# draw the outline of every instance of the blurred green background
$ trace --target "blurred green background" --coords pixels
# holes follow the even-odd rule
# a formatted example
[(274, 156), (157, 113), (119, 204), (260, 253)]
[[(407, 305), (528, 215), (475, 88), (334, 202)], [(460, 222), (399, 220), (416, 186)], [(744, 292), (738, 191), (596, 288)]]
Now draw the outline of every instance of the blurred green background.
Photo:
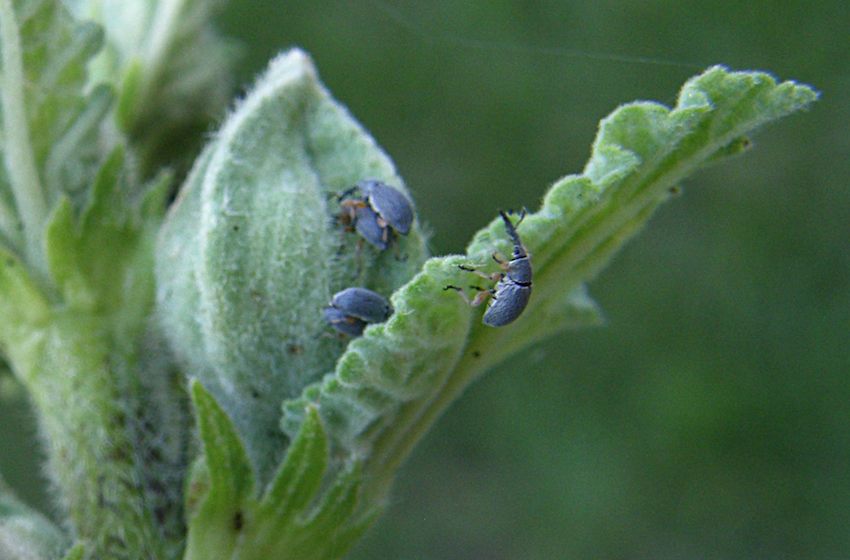
[[(313, 54), (324, 82), (392, 155), (415, 196), (420, 218), (433, 229), (432, 250), (437, 254), (461, 251), (474, 231), (493, 217), (496, 208), (536, 207), (547, 186), (561, 175), (582, 170), (599, 120), (621, 103), (644, 98), (671, 104), (686, 78), (717, 62), (735, 69), (760, 69), (815, 85), (823, 96), (809, 113), (794, 116), (758, 134), (752, 152), (701, 173), (684, 185), (685, 196), (664, 207), (645, 230), (590, 287), (606, 311), (607, 327), (566, 333), (507, 363), (473, 386), (437, 425), (400, 474), (389, 511), (352, 554), (352, 559), (629, 559), (850, 558), (850, 81), (850, 6), (844, 1), (733, 2), (714, 0), (598, 2), (536, 1), (306, 1), (232, 0), (221, 18), (222, 29), (246, 45), (237, 76), (246, 85), (278, 50), (297, 44)], [(32, 421), (23, 398), (2, 401), (0, 471), (25, 497), (43, 506)]]

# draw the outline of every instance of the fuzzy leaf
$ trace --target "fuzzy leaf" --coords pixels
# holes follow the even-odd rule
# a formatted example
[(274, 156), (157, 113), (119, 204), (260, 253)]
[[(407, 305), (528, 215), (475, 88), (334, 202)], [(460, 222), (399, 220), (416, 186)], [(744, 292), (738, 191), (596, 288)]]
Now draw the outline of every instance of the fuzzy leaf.
[(299, 395), (303, 387), (331, 371), (345, 344), (325, 323), (321, 312), (335, 292), (351, 286), (365, 286), (387, 296), (411, 277), (425, 259), (425, 244), (418, 224), (390, 250), (381, 252), (359, 245), (357, 236), (344, 230), (338, 222), (340, 207), (336, 195), (364, 178), (379, 178), (403, 190), (404, 186), (391, 161), (362, 127), (331, 97), (319, 81), (311, 61), (303, 52), (295, 50), (275, 58), (253, 89), (227, 119), (220, 132), (200, 156), (168, 218), (160, 237), (157, 258), (157, 300), (159, 316), (173, 348), (188, 373), (200, 379), (234, 420), (261, 481), (268, 482), (279, 462), (287, 442), (278, 428), (282, 400)]
[(235, 550), (237, 537), (254, 491), (254, 477), (243, 444), (230, 419), (199, 381), (193, 380), (191, 384), (191, 392), (201, 439), (203, 444), (208, 483), (206, 495), (202, 497), (190, 521), (186, 558), (222, 558), (229, 557), (228, 551)]
[[(385, 323), (369, 326), (362, 337), (350, 341), (335, 369), (283, 404), (282, 428), (292, 443), (262, 496), (227, 489), (230, 510), (222, 503), (215, 520), (201, 517), (216, 488), (214, 472), (236, 462), (236, 470), (251, 477), (235, 425), (255, 462), (252, 447), (269, 442), (271, 431), (257, 431), (257, 399), (249, 390), (277, 364), (309, 366), (295, 370), (306, 376), (277, 393), (259, 392), (270, 404), (318, 372), (336, 355), (317, 340), (304, 341), (304, 362), (281, 353), (282, 343), (302, 334), (320, 332), (317, 312), (325, 301), (301, 290), (306, 286), (328, 293), (337, 282), (351, 282), (352, 274), (328, 275), (348, 270), (354, 256), (344, 245), (331, 258), (325, 249), (340, 246), (323, 236), (340, 232), (315, 225), (333, 216), (334, 207), (317, 204), (316, 192), (330, 194), (365, 176), (364, 169), (377, 164), (389, 180), (399, 181), (384, 155), (323, 91), (305, 57), (296, 51), (277, 60), (198, 161), (165, 230), (159, 250), (160, 310), (173, 344), (194, 373), (222, 403), (215, 414), (228, 436), (209, 441), (209, 412), (198, 409), (208, 471), (197, 468), (198, 489), (210, 488), (192, 523), (187, 559), (221, 557), (326, 560), (342, 556), (383, 507), (396, 469), (440, 414), (476, 377), (511, 354), (565, 328), (598, 324), (602, 315), (584, 287), (690, 172), (747, 148), (746, 136), (761, 124), (807, 106), (817, 95), (804, 85), (780, 84), (761, 73), (731, 73), (718, 66), (687, 83), (674, 110), (652, 103), (634, 103), (620, 108), (603, 121), (584, 174), (564, 177), (553, 185), (539, 210), (527, 216), (518, 231), (534, 262), (534, 294), (528, 307), (514, 325), (493, 329), (480, 323), (481, 314), (446, 287), (486, 282), (459, 265), (496, 273), (492, 253), (511, 254), (512, 245), (499, 218), (476, 235), (466, 254), (429, 259), (419, 273), (392, 294), (394, 313)], [(371, 280), (385, 289), (407, 272), (381, 254), (369, 264), (380, 272)], [(285, 317), (285, 328), (271, 329), (257, 317)], [(209, 548), (203, 536), (210, 526), (225, 538)], [(305, 238), (290, 232), (295, 223), (311, 233)], [(195, 380), (196, 404), (200, 395), (215, 403)], [(414, 236), (402, 249), (422, 242)]]
[(111, 102), (111, 93), (107, 87), (95, 87), (87, 94), (82, 93), (87, 80), (86, 64), (102, 45), (102, 34), (96, 24), (75, 22), (61, 2), (50, 0), (4, 0), (1, 11), (3, 63), (3, 147), (8, 173), (0, 182), (4, 200), (16, 202), (24, 225), (42, 219), (53, 202), (63, 196), (69, 196), (79, 208), (84, 202), (88, 184), (101, 164), (102, 154), (98, 129)]
[(211, 119), (221, 116), (233, 89), (230, 68), (237, 50), (232, 42), (216, 33), (211, 24), (212, 18), (224, 2), (220, 0), (69, 0), (70, 7), (80, 18), (91, 18), (105, 27), (107, 47), (94, 63), (94, 80), (112, 83), (118, 92), (116, 116), (120, 125), (138, 145), (145, 175), (155, 171), (155, 165), (163, 160), (173, 162), (175, 158), (174, 146), (185, 145), (195, 146), (191, 136), (204, 131)]
[(312, 408), (307, 411), (307, 418), (294, 440), (287, 450), (287, 454), (264, 497), (261, 506), (266, 510), (262, 513), (281, 525), (285, 525), (293, 516), (303, 510), (315, 496), (328, 465), (328, 441), (317, 411)]
[(84, 192), (100, 164), (101, 151), (97, 143), (97, 129), (112, 99), (108, 88), (98, 87), (86, 96), (83, 92), (87, 81), (86, 64), (102, 47), (102, 32), (96, 24), (76, 22), (61, 3), (50, 0), (36, 0), (28, 2), (17, 2), (26, 80), (25, 84), (27, 113), (31, 129), (31, 137), (37, 165), (42, 171), (49, 200), (57, 199), (62, 193), (77, 196)]
[(269, 558), (284, 560), (330, 560), (340, 557), (366, 529), (373, 516), (356, 515), (362, 481), (362, 464), (358, 461), (349, 462), (337, 469), (329, 470), (328, 441), (318, 413), (314, 408), (309, 408), (303, 423), (274, 478), (258, 500), (253, 497), (253, 476), (242, 446), (231, 422), (199, 382), (193, 380), (192, 391), (204, 446), (203, 467), (196, 466), (190, 485), (191, 500), (201, 502), (188, 508), (192, 514), (185, 560), (195, 560), (231, 557), (243, 560), (262, 560)]
[(17, 256), (0, 246), (0, 318), (0, 347), (10, 363), (16, 365), (20, 372), (30, 369), (24, 364), (31, 361), (30, 349), (40, 343), (40, 328), (47, 322), (50, 312), (48, 303), (31, 277), (24, 264)]
[(145, 199), (133, 201), (129, 198), (122, 150), (117, 149), (105, 163), (94, 180), (87, 204), (78, 220), (70, 199), (64, 198), (57, 204), (48, 223), (46, 234), (47, 259), (49, 271), (66, 304), (80, 310), (103, 313), (116, 313), (118, 320), (128, 328), (139, 328), (148, 313), (153, 294), (152, 259), (151, 253), (154, 235), (164, 211), (164, 195), (170, 182), (169, 175), (163, 175), (149, 187), (149, 193)]
[(353, 341), (338, 362), (336, 372), (305, 390), (301, 397), (285, 404), (283, 429), (293, 435), (304, 421), (304, 410), (311, 405), (318, 410), (332, 442), (332, 455), (364, 457), (364, 507), (381, 505), (396, 468), (439, 415), (477, 376), (513, 353), (568, 326), (598, 323), (600, 314), (582, 286), (605, 266), (613, 254), (644, 225), (654, 211), (689, 174), (707, 163), (739, 151), (747, 144), (742, 139), (761, 125), (806, 107), (818, 97), (812, 89), (789, 81), (778, 85), (767, 73), (731, 72), (716, 66), (686, 83), (674, 110), (655, 103), (633, 103), (620, 108), (603, 120), (584, 174), (564, 177), (553, 185), (538, 211), (527, 216), (518, 230), (534, 264), (534, 290), (529, 306), (515, 324), (498, 329), (480, 324), (481, 311), (469, 308), (447, 285), (469, 285), (471, 274), (458, 269), (459, 264), (475, 266), (487, 272), (493, 271), (492, 253), (510, 254), (512, 246), (499, 217), (476, 235), (466, 255), (429, 259), (422, 272), (392, 295), (396, 313), (387, 323), (368, 330), (363, 337)]

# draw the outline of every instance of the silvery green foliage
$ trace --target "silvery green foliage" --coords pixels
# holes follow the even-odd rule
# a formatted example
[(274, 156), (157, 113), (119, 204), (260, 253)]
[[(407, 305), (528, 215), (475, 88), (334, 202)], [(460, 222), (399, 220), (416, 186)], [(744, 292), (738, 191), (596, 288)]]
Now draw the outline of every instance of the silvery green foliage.
[(82, 93), (86, 78), (85, 63), (101, 47), (102, 35), (96, 25), (74, 23), (60, 3), (49, 0), (18, 2), (4, 1), (4, 15), (0, 29), (0, 48), (2, 52), (2, 140), (0, 144), (6, 164), (0, 176), (0, 239), (9, 248), (25, 255), (33, 267), (43, 270), (43, 224), (49, 210), (61, 197), (68, 197), (78, 209), (85, 203), (86, 187), (104, 158), (101, 148), (98, 127), (111, 102), (111, 93), (108, 87), (95, 87), (87, 94)]
[(103, 25), (106, 36), (106, 45), (93, 63), (92, 82), (112, 83), (118, 91), (116, 114), (118, 124), (134, 143), (145, 175), (157, 171), (150, 168), (157, 159), (171, 162), (184, 154), (175, 152), (175, 145), (186, 145), (189, 136), (203, 132), (211, 119), (220, 116), (233, 90), (229, 69), (235, 54), (235, 45), (218, 34), (211, 24), (212, 15), (225, 3), (221, 0), (66, 0), (75, 14), (82, 19), (91, 19)]
[(569, 175), (557, 181), (548, 191), (539, 210), (527, 216), (518, 230), (534, 262), (534, 294), (523, 316), (512, 326), (496, 330), (480, 324), (479, 312), (470, 310), (456, 295), (442, 290), (447, 284), (463, 285), (465, 272), (458, 271), (457, 264), (474, 264), (487, 271), (493, 251), (509, 254), (511, 246), (499, 217), (476, 235), (464, 256), (430, 258), (421, 273), (392, 296), (397, 314), (382, 327), (351, 343), (338, 362), (336, 372), (306, 390), (301, 398), (284, 404), (283, 430), (293, 435), (299, 431), (305, 409), (317, 409), (334, 447), (333, 456), (365, 455), (364, 476), (367, 496), (383, 497), (392, 478), (393, 467), (399, 464), (446, 406), (477, 376), (512, 354), (567, 327), (597, 322), (599, 314), (582, 286), (605, 266), (613, 254), (645, 224), (655, 210), (688, 175), (708, 163), (739, 152), (750, 143), (744, 137), (761, 125), (806, 107), (817, 95), (810, 88), (791, 82), (778, 83), (766, 73), (733, 73), (716, 66), (685, 84), (674, 109), (647, 102), (624, 105), (602, 121), (590, 159), (581, 175)]
[[(383, 508), (397, 467), (440, 414), (475, 378), (507, 356), (565, 328), (599, 323), (599, 311), (584, 287), (690, 172), (748, 148), (747, 134), (761, 125), (805, 107), (817, 97), (810, 88), (757, 73), (734, 73), (717, 66), (686, 83), (673, 110), (650, 102), (623, 106), (603, 121), (585, 172), (558, 180), (519, 231), (535, 262), (534, 295), (522, 318), (507, 328), (493, 329), (480, 324), (481, 314), (443, 287), (470, 282), (460, 263), (495, 272), (492, 252), (509, 253), (510, 243), (498, 218), (476, 236), (465, 254), (429, 259), (418, 226), (390, 250), (378, 253), (340, 226), (336, 194), (364, 178), (378, 178), (405, 189), (390, 160), (319, 82), (309, 57), (297, 50), (277, 57), (199, 156), (165, 227), (159, 228), (171, 179), (159, 170), (170, 140), (199, 126), (225, 101), (229, 46), (214, 35), (207, 21), (215, 0), (67, 0), (75, 13), (104, 23), (106, 40), (95, 25), (74, 20), (59, 0), (0, 0), (0, 151), (0, 349), (17, 383), (27, 391), (37, 416), (64, 531), (19, 503), (0, 482), (0, 558), (106, 558), (267, 559), (340, 559)], [(392, 296), (395, 314), (354, 341), (341, 340), (323, 323), (321, 311), (333, 292), (355, 284)], [(158, 317), (189, 381), (202, 450), (190, 444), (184, 378), (177, 375), (161, 335), (153, 325), (155, 243)]]
[(298, 395), (305, 386), (331, 370), (346, 343), (325, 324), (321, 311), (333, 293), (350, 286), (366, 286), (387, 296), (411, 277), (424, 259), (424, 242), (418, 227), (383, 254), (363, 245), (357, 236), (345, 231), (337, 219), (340, 209), (337, 195), (363, 178), (378, 178), (403, 190), (403, 183), (389, 159), (347, 111), (333, 100), (318, 80), (311, 62), (303, 52), (294, 50), (275, 59), (247, 97), (241, 100), (197, 161), (161, 232), (157, 268), (159, 313), (174, 350), (188, 374), (201, 380), (234, 420), (261, 480), (266, 480), (280, 458), (286, 442), (278, 426), (282, 401)]
[(327, 437), (315, 409), (309, 409), (299, 433), (290, 445), (285, 459), (279, 466), (273, 480), (267, 485), (258, 484), (241, 441), (230, 419), (198, 381), (192, 381), (192, 396), (204, 449), (203, 459), (197, 463), (190, 479), (187, 506), (190, 522), (185, 559), (237, 558), (258, 559), (270, 558), (308, 560), (341, 558), (377, 515), (378, 507), (364, 507), (360, 499), (362, 483), (362, 461), (356, 456), (331, 469)]
[[(172, 343), (199, 381), (193, 382), (193, 398), (205, 455), (192, 472), (188, 559), (219, 557), (325, 559), (339, 558), (383, 507), (397, 467), (447, 406), (478, 376), (511, 354), (564, 329), (599, 323), (599, 310), (584, 287), (689, 174), (705, 165), (738, 153), (750, 145), (746, 135), (766, 123), (806, 107), (817, 97), (813, 89), (790, 82), (778, 83), (767, 74), (732, 72), (717, 66), (686, 83), (674, 109), (647, 102), (625, 105), (603, 120), (585, 171), (556, 181), (538, 210), (527, 217), (518, 230), (534, 262), (534, 295), (524, 314), (513, 325), (495, 330), (481, 324), (481, 309), (473, 309), (446, 287), (470, 282), (460, 264), (494, 272), (493, 253), (510, 254), (511, 244), (498, 217), (474, 237), (465, 255), (430, 258), (416, 275), (392, 294), (395, 315), (346, 345), (333, 372), (324, 374), (341, 349), (316, 340), (298, 358), (298, 376), (286, 377), (284, 367), (275, 379), (286, 387), (270, 399), (268, 417), (273, 417), (273, 401), (303, 386), (302, 395), (283, 401), (281, 427), (291, 443), (272, 477), (267, 474), (273, 462), (257, 462), (263, 434), (253, 428), (256, 398), (248, 392), (277, 364), (293, 363), (283, 350), (298, 333), (313, 332), (323, 300), (315, 292), (332, 293), (340, 270), (335, 259), (315, 259), (334, 247), (348, 270), (354, 247), (327, 241), (334, 207), (320, 205), (322, 184), (338, 189), (358, 178), (347, 173), (375, 155), (370, 150), (350, 160), (351, 147), (363, 142), (364, 133), (324, 128), (336, 142), (316, 143), (312, 106), (328, 96), (317, 84), (309, 60), (298, 51), (279, 57), (200, 159), (166, 227), (159, 249), (159, 307)], [(270, 300), (289, 321), (268, 331)], [(372, 264), (401, 280), (394, 270), (411, 271), (387, 260)], [(322, 181), (323, 169), (347, 176), (344, 182)], [(257, 186), (286, 185), (269, 194), (259, 195)], [(276, 252), (286, 251), (286, 265), (277, 270)], [(304, 292), (306, 274), (318, 290)], [(240, 192), (248, 177), (253, 181), (252, 191)], [(397, 178), (360, 170), (392, 182)], [(330, 152), (333, 165), (322, 166)]]
[(37, 416), (47, 458), (46, 470), (66, 533), (61, 539), (65, 546), (76, 539), (85, 545), (69, 552), (71, 558), (81, 558), (164, 557), (181, 549), (182, 530), (180, 494), (189, 428), (174, 370), (166, 360), (150, 359), (149, 348), (157, 337), (148, 327), (153, 301), (153, 243), (163, 212), (170, 178), (164, 173), (150, 184), (140, 183), (128, 164), (126, 140), (111, 125), (112, 84), (92, 82), (86, 68), (103, 43), (101, 30), (95, 23), (76, 21), (59, 0), (0, 0), (0, 91), (3, 164), (0, 176), (0, 347), (17, 381), (26, 389)]

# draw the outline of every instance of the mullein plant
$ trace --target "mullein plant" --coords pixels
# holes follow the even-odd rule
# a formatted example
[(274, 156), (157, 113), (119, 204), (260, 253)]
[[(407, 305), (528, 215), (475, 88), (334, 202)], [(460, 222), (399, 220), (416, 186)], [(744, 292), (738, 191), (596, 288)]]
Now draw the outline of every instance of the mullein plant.
[[(471, 240), (464, 255), (429, 257), (419, 219), (385, 251), (376, 250), (342, 227), (338, 194), (369, 177), (409, 192), (388, 155), (322, 84), (308, 55), (297, 49), (280, 54), (225, 115), (234, 46), (209, 27), (215, 0), (0, 0), (0, 151), (0, 348), (11, 378), (27, 392), (38, 420), (59, 526), (23, 503), (0, 480), (0, 559), (340, 559), (386, 506), (395, 473), (419, 440), (469, 384), (505, 358), (565, 329), (599, 324), (600, 312), (584, 287), (694, 170), (748, 149), (748, 135), (762, 125), (805, 108), (818, 97), (810, 87), (760, 74), (713, 67), (685, 83), (673, 109), (649, 101), (623, 105), (603, 120), (584, 171), (557, 180), (517, 230), (534, 263), (534, 294), (521, 317), (500, 329), (481, 324), (481, 313), (445, 287), (469, 285), (471, 266), (488, 275), (499, 271), (492, 254), (510, 255), (514, 245), (498, 215)], [(391, 299), (394, 315), (353, 340), (333, 335), (321, 313), (333, 293), (350, 286), (363, 286)], [(214, 136), (204, 135), (214, 116), (222, 122)]]

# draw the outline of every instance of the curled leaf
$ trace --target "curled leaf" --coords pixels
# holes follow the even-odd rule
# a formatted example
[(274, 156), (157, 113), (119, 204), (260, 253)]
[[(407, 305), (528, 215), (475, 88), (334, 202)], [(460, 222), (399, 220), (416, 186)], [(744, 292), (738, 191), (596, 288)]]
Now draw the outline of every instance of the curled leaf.
[(673, 110), (656, 103), (633, 103), (620, 108), (603, 120), (584, 174), (565, 176), (552, 186), (538, 211), (526, 216), (518, 231), (533, 260), (535, 290), (524, 314), (511, 326), (495, 329), (480, 324), (480, 311), (471, 309), (445, 286), (469, 284), (469, 273), (458, 269), (458, 264), (492, 270), (492, 253), (510, 254), (511, 242), (499, 217), (475, 236), (465, 255), (429, 259), (421, 273), (395, 293), (392, 301), (398, 312), (387, 323), (350, 344), (338, 362), (336, 372), (304, 390), (301, 397), (285, 404), (283, 426), (290, 435), (298, 431), (306, 403), (317, 407), (338, 455), (365, 456), (366, 503), (379, 503), (387, 492), (395, 469), (445, 408), (481, 373), (512, 354), (564, 328), (599, 323), (599, 311), (584, 289), (584, 283), (592, 279), (626, 241), (642, 228), (657, 207), (670, 197), (671, 189), (703, 165), (740, 150), (747, 135), (761, 125), (806, 107), (818, 97), (811, 88), (791, 82), (778, 83), (769, 75), (756, 72), (731, 72), (717, 66), (690, 80), (681, 91), (678, 104)]

